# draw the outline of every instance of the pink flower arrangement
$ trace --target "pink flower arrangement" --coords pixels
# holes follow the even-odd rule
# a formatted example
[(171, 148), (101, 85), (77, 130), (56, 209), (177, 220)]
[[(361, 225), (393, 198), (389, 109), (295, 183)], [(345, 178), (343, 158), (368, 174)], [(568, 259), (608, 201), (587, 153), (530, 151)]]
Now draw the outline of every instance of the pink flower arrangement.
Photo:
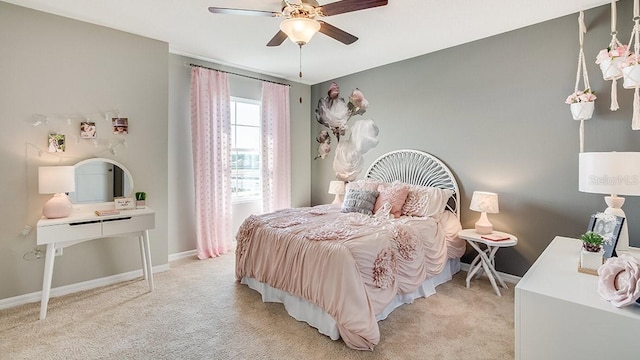
[(624, 56), (627, 51), (628, 47), (627, 45), (621, 45), (614, 48), (608, 47), (607, 49), (603, 49), (598, 53), (595, 64), (599, 64), (605, 61), (610, 61), (614, 59), (619, 57)]
[(624, 68), (640, 64), (640, 55), (638, 54), (632, 53), (625, 59), (619, 65), (621, 69)]
[(565, 101), (566, 104), (570, 104), (584, 102), (592, 102), (596, 100), (597, 98), (594, 92), (590, 89), (586, 89), (583, 91), (577, 91), (568, 96), (566, 100)]

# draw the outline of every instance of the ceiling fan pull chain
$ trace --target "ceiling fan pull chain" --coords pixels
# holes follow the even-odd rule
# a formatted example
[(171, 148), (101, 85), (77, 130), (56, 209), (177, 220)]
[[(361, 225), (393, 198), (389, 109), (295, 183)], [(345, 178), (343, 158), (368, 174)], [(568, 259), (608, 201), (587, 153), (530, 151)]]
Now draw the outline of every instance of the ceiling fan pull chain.
[(302, 44), (299, 44), (299, 78), (302, 79)]

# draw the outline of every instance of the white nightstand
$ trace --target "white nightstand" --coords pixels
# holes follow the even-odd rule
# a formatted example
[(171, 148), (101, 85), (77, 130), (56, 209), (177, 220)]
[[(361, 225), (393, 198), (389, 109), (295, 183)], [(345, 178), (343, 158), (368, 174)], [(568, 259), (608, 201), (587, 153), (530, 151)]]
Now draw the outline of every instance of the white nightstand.
[[(474, 259), (470, 265), (466, 280), (467, 289), (470, 285), (470, 279), (476, 274), (480, 275), (482, 270), (486, 273), (497, 295), (501, 296), (500, 290), (496, 283), (496, 279), (503, 288), (508, 288), (506, 284), (500, 277), (495, 268), (495, 262), (494, 257), (499, 248), (504, 247), (511, 247), (516, 245), (518, 240), (514, 235), (497, 231), (493, 231), (492, 235), (498, 235), (510, 238), (506, 240), (494, 241), (485, 239), (473, 229), (465, 229), (458, 232), (458, 237), (465, 240), (476, 250), (478, 254)], [(487, 248), (483, 250), (481, 246), (483, 243)]]

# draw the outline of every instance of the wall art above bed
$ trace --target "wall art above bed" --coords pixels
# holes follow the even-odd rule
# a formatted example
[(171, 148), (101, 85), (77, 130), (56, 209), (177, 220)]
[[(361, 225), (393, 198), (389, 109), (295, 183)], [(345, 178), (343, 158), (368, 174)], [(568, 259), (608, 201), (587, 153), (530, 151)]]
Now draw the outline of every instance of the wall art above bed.
[(357, 88), (353, 90), (347, 103), (340, 95), (339, 85), (333, 81), (325, 97), (320, 99), (316, 111), (316, 120), (329, 130), (321, 130), (315, 140), (319, 143), (316, 159), (325, 159), (331, 150), (331, 138), (333, 134), (337, 142), (333, 166), (336, 175), (336, 179), (349, 182), (355, 180), (363, 169), (363, 155), (376, 146), (379, 142), (378, 138), (379, 130), (374, 121), (370, 119), (356, 121), (350, 128), (347, 123), (354, 115), (364, 115), (369, 105), (362, 92)]

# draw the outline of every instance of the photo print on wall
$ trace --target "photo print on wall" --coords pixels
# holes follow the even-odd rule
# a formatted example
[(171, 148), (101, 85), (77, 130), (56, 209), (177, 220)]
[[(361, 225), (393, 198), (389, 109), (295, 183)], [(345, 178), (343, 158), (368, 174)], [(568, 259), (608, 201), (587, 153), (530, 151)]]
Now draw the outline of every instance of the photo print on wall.
[(96, 131), (96, 127), (95, 122), (81, 122), (80, 125), (80, 137), (86, 139), (95, 139), (97, 136)]
[(116, 134), (120, 134), (125, 135), (123, 134), (128, 134), (128, 118), (112, 118), (113, 133)]
[(49, 134), (48, 145), (48, 152), (54, 153), (59, 152), (65, 152), (65, 135), (63, 134)]

